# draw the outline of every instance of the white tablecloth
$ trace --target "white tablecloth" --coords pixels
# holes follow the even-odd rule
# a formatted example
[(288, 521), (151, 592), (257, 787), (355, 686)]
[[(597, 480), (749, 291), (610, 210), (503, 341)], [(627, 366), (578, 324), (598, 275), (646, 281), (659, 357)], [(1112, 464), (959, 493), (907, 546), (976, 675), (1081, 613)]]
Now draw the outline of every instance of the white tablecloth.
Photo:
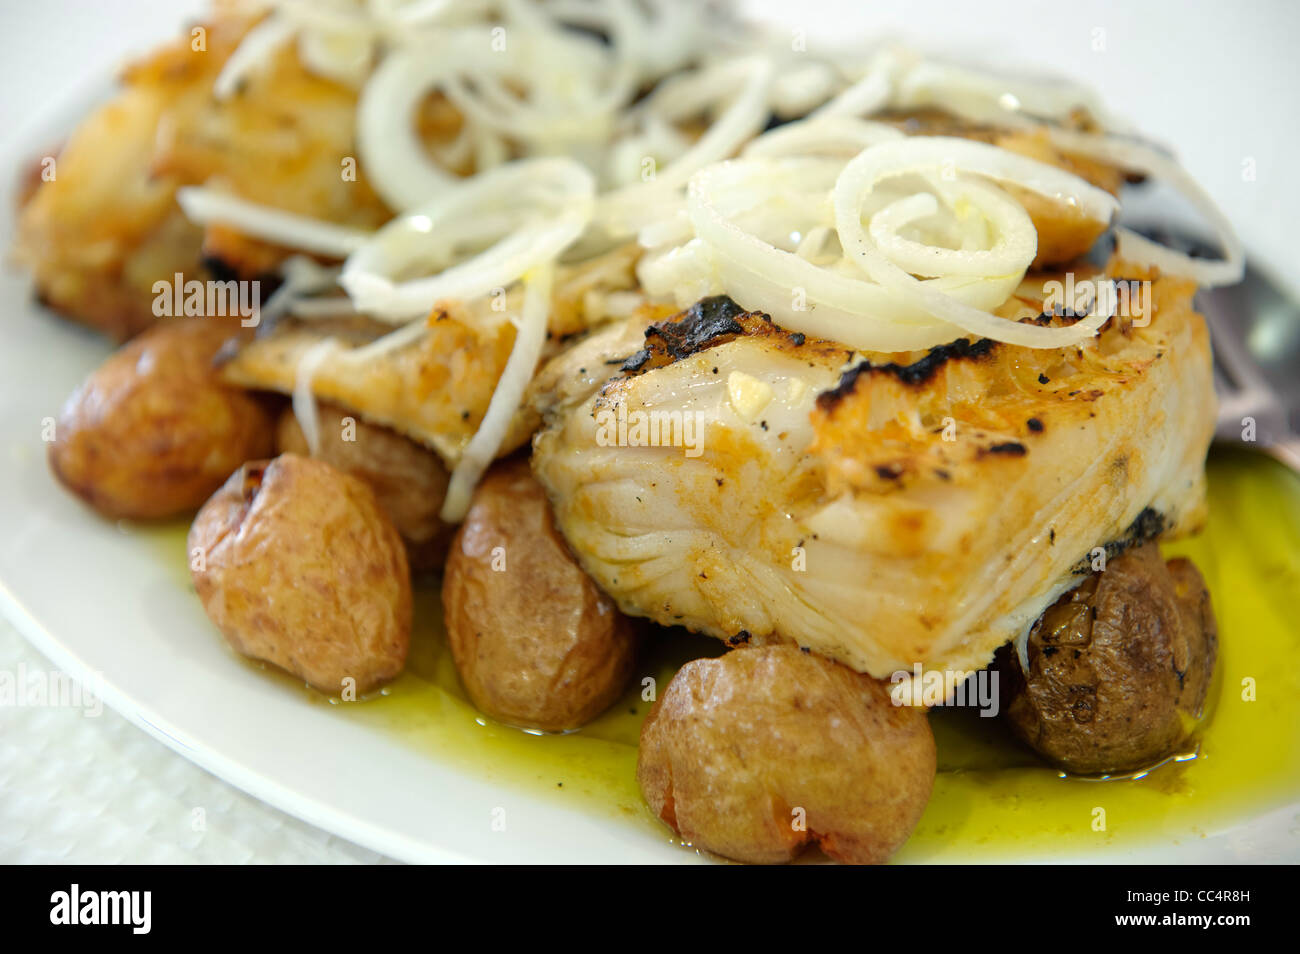
[[(109, 709), (99, 706), (100, 711), (71, 707), (0, 705), (0, 863), (372, 863), (386, 861), (383, 857), (295, 819), (247, 795), (188, 762)], [(51, 664), (22, 638), (8, 621), (0, 617), (0, 674), (52, 670)]]

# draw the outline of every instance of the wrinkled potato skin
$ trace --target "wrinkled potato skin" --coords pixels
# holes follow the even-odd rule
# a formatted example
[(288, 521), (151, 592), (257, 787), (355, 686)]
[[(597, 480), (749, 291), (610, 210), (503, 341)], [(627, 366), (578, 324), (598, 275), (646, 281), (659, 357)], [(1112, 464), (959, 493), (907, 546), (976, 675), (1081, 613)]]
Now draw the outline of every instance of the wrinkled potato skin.
[(328, 694), (341, 693), (346, 676), (355, 679), (357, 693), (364, 693), (397, 675), (404, 666), (410, 639), (412, 601), (408, 567), (401, 539), (366, 484), (315, 460), (291, 454), (242, 466), (201, 510), (191, 528), (188, 542), (193, 580), (206, 612), (238, 653), (275, 664)]
[(1026, 650), (1030, 668), (1027, 678), (1014, 650), (1000, 655), (1004, 715), (1015, 734), (1038, 753), (1065, 770), (1083, 774), (1117, 774), (1147, 768), (1175, 752), (1200, 718), (1211, 682), (1217, 651), (1217, 629), (1206, 586), (1195, 566), (1183, 558), (1165, 562), (1153, 542), (1113, 558), (1106, 568), (1050, 608), (1032, 629)]
[(195, 511), (245, 461), (270, 455), (274, 444), (274, 418), (257, 396), (220, 384), (212, 369), (213, 358), (224, 343), (240, 332), (238, 325), (210, 319), (164, 321), (112, 354), (68, 399), (59, 418), (49, 450), (49, 467), (62, 484), (109, 518), (160, 519)]
[[(389, 429), (363, 422), (357, 415), (329, 404), (318, 405), (321, 445), (315, 457), (367, 483), (405, 541), (412, 569), (425, 570), (441, 567), (454, 528), (438, 519), (450, 478), (437, 455)], [(291, 408), (282, 412), (277, 429), (277, 452), (310, 456), (307, 441)], [(345, 424), (349, 429), (353, 440), (345, 440)]]
[[(735, 649), (718, 658), (693, 661), (681, 669), (657, 701), (642, 728), (637, 773), (641, 790), (651, 810), (690, 843), (727, 858), (754, 863), (789, 862), (811, 841), (817, 841), (828, 856), (845, 863), (883, 863), (908, 837), (927, 805), (936, 772), (935, 742), (924, 709), (894, 706), (884, 683), (788, 644)], [(793, 809), (806, 812), (806, 831), (795, 830)]]
[[(481, 711), (508, 724), (554, 731), (576, 728), (591, 720), (619, 697), (635, 664), (635, 628), (576, 563), (553, 525), (549, 503), (525, 460), (514, 460), (495, 466), (477, 488), (469, 511), (452, 545), (444, 573), (443, 600), (449, 644), (466, 692)], [(505, 571), (492, 570), (494, 548), (504, 547)]]

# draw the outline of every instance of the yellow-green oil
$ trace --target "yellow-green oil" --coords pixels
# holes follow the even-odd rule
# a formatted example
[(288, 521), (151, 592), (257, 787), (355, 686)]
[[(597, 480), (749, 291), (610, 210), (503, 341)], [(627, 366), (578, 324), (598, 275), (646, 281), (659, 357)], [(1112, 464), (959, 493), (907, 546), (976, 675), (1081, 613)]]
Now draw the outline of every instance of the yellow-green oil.
[[(939, 770), (931, 799), (919, 826), (894, 860), (986, 860), (1087, 854), (1150, 842), (1182, 842), (1207, 836), (1257, 811), (1300, 799), (1300, 565), (1300, 479), (1260, 454), (1215, 451), (1209, 462), (1210, 520), (1202, 535), (1166, 546), (1166, 555), (1190, 556), (1207, 580), (1219, 625), (1219, 660), (1211, 715), (1183, 760), (1170, 762), (1139, 778), (1103, 781), (1064, 778), (1011, 738), (997, 719), (981, 718), (974, 709), (939, 709), (930, 714), (938, 749)], [(623, 820), (667, 841), (672, 835), (645, 810), (635, 779), (638, 731), (651, 705), (644, 679), (661, 690), (683, 662), (722, 651), (716, 641), (675, 631), (661, 631), (646, 648), (635, 678), (621, 701), (583, 730), (563, 735), (532, 733), (495, 723), (467, 702), (445, 643), (436, 578), (417, 585), (411, 655), (405, 673), (381, 692), (358, 702), (333, 701), (282, 678), (288, 691), (305, 691), (341, 718), (360, 720), (466, 772)], [(162, 532), (170, 557), (184, 568), (182, 532)]]

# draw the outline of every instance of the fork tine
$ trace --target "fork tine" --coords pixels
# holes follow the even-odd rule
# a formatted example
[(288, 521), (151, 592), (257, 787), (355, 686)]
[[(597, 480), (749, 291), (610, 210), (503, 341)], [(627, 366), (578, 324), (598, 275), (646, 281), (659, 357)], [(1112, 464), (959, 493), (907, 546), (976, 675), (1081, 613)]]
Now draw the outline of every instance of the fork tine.
[(1225, 396), (1230, 395), (1239, 390), (1237, 384), (1220, 358), (1220, 353), (1213, 328), (1211, 329), (1214, 386), (1217, 393)]
[(1232, 299), (1222, 290), (1211, 290), (1203, 293), (1198, 304), (1206, 318), (1210, 333), (1215, 365), (1227, 383), (1235, 390), (1256, 390), (1266, 381), (1238, 335), (1238, 326), (1230, 304)]

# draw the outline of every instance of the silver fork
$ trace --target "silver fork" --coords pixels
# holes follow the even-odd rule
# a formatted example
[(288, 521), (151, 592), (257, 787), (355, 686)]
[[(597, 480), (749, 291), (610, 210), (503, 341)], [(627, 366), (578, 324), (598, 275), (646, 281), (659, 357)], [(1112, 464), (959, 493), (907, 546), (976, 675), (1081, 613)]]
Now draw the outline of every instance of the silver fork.
[(1281, 289), (1256, 269), (1248, 267), (1243, 281), (1235, 286), (1200, 291), (1195, 302), (1208, 321), (1214, 354), (1214, 383), (1219, 402), (1215, 441), (1263, 450), (1300, 474), (1300, 360), (1300, 309)]

